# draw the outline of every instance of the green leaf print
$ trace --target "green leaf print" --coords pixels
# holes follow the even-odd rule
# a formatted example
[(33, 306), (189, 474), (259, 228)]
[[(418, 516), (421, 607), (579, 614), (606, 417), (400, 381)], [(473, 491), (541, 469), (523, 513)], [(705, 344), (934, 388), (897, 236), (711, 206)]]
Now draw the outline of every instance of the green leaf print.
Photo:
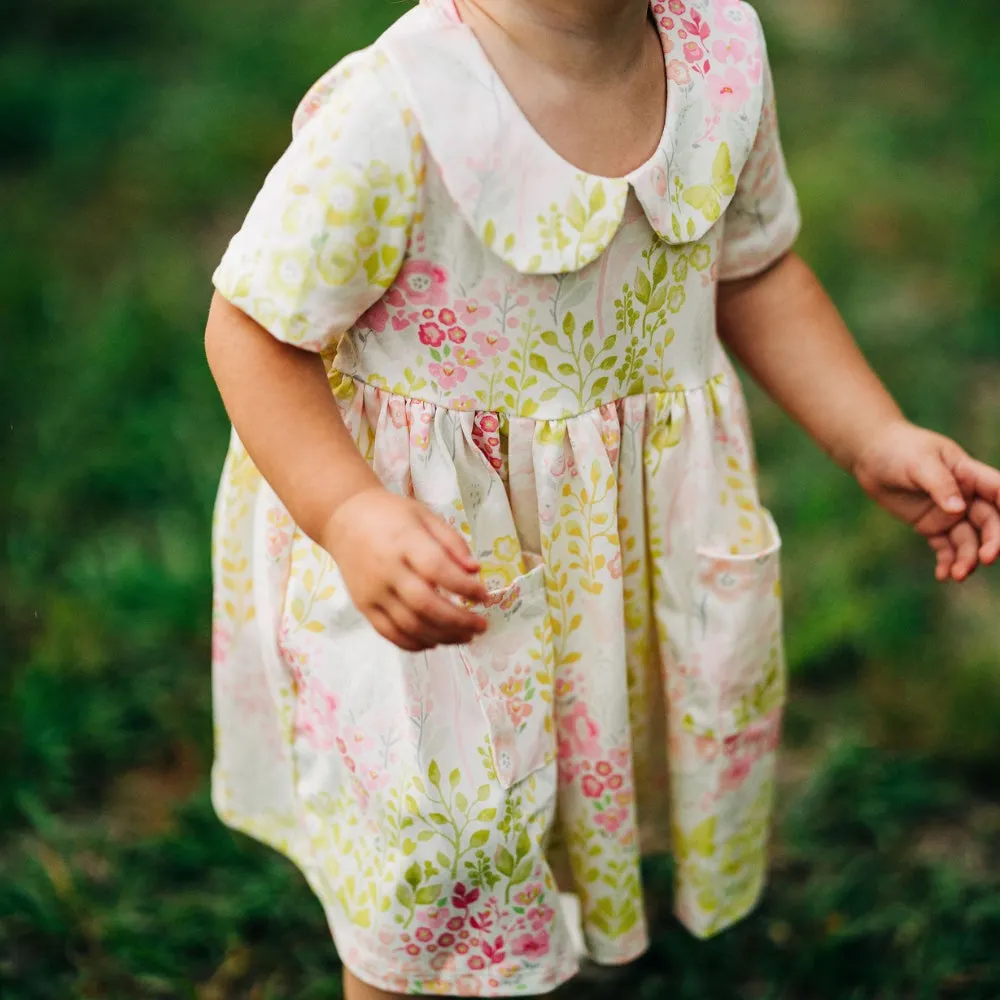
[(516, 844), (516, 855), (519, 860), (528, 855), (531, 849), (531, 844), (530, 837), (526, 829), (522, 828), (519, 833)]
[(487, 248), (492, 248), (495, 242), (497, 233), (495, 222), (491, 219), (485, 223), (482, 238)]
[(507, 849), (502, 845), (497, 848), (494, 860), (495, 867), (501, 874), (509, 878), (513, 874), (515, 862), (513, 857)]
[(658, 257), (653, 269), (652, 280), (654, 285), (658, 285), (662, 283), (667, 274), (668, 266), (667, 252), (663, 251)]
[(644, 305), (649, 303), (651, 291), (651, 285), (648, 277), (641, 270), (637, 270), (635, 281), (635, 296), (638, 301)]
[(426, 906), (434, 904), (441, 895), (443, 887), (439, 884), (431, 884), (420, 889), (416, 892), (415, 899), (417, 905)]
[(479, 848), (484, 846), (490, 839), (490, 831), (486, 830), (480, 830), (473, 834), (469, 840), (469, 847), (474, 848)]
[(412, 909), (414, 902), (414, 893), (410, 886), (405, 884), (398, 884), (395, 891), (396, 898), (403, 907), (408, 910)]
[(414, 888), (420, 885), (422, 878), (420, 866), (418, 863), (414, 862), (407, 870), (404, 875), (405, 882)]
[(456, 789), (461, 780), (461, 772), (457, 767), (449, 774), (449, 782), (452, 789)]
[(530, 878), (534, 868), (533, 860), (530, 858), (526, 858), (516, 866), (510, 877), (510, 881), (511, 885), (519, 885), (526, 881)]
[(440, 784), (441, 775), (439, 766), (436, 760), (431, 760), (428, 770), (428, 778), (432, 785), (438, 787)]
[(591, 193), (589, 201), (589, 206), (590, 214), (594, 215), (601, 211), (606, 205), (606, 197), (603, 185), (599, 181), (595, 186)]
[(566, 206), (566, 218), (572, 228), (582, 233), (587, 224), (588, 218), (586, 210), (578, 197), (575, 194), (570, 196)]
[(535, 353), (529, 356), (529, 366), (533, 369), (547, 375), (551, 374), (549, 369), (548, 362), (543, 355)]

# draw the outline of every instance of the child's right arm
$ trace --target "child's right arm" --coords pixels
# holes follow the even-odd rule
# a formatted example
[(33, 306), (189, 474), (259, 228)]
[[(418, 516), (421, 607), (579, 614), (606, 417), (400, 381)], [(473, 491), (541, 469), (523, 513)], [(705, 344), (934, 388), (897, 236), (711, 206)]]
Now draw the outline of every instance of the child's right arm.
[(355, 446), (341, 418), (319, 356), (280, 341), (217, 293), (213, 300), (206, 332), (206, 353), (229, 416), (252, 460), (303, 531), (333, 556), (355, 604), (381, 635), (406, 650), (418, 651), (441, 644), (465, 643), (486, 628), (484, 618), (451, 602), (441, 590), (481, 603), (486, 595), (477, 564), (463, 538), (416, 501), (386, 491)]

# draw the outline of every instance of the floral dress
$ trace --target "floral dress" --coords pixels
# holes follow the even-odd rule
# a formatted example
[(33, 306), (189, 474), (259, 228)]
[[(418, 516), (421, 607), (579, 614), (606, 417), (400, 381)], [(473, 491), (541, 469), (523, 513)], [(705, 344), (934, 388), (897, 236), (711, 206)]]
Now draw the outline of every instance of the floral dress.
[(409, 11), (370, 48), (349, 56), (316, 84), (298, 111), (293, 142), (269, 176), (215, 275), (216, 289), (280, 340), (322, 354), (345, 424), (387, 489), (416, 498), (464, 535), (487, 574), (489, 631), (468, 645), (407, 654), (381, 638), (355, 608), (333, 561), (297, 528), (234, 434), (219, 492), (214, 535), (215, 804), (223, 820), (282, 851), (300, 866), (325, 909), (341, 958), (358, 977), (382, 989), (419, 994), (502, 996), (545, 992), (572, 977), (579, 963), (554, 872), (580, 898), (586, 949), (597, 963), (626, 963), (647, 948), (640, 856), (669, 849), (676, 860), (677, 916), (698, 937), (714, 935), (750, 911), (762, 889), (784, 687), (777, 531), (758, 501), (745, 399), (716, 333), (716, 283), (759, 273), (789, 249), (800, 226), (795, 194), (784, 166), (761, 27), (752, 9), (738, 0), (672, 0), (652, 5), (664, 48), (669, 102), (662, 141), (649, 161), (622, 179), (584, 174), (557, 155), (530, 126), (449, 0), (431, 0)]

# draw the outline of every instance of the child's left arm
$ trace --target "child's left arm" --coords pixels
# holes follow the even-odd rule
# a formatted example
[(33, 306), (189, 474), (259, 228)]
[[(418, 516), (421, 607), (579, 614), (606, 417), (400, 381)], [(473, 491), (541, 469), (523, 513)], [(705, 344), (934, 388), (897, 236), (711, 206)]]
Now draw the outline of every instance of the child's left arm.
[(719, 328), (723, 340), (769, 394), (882, 506), (926, 537), (937, 555), (936, 578), (962, 581), (980, 564), (993, 563), (1000, 551), (1000, 472), (968, 456), (954, 441), (909, 423), (862, 355), (845, 324), (810, 268), (792, 252), (764, 273), (742, 280), (720, 282), (718, 298)]

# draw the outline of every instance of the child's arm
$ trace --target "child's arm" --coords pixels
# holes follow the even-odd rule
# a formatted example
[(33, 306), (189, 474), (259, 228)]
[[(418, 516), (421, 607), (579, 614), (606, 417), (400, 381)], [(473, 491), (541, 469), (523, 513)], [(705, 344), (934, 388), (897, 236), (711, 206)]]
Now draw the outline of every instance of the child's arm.
[(251, 458), (305, 533), (333, 555), (356, 605), (382, 635), (404, 649), (415, 651), (441, 644), (466, 642), (486, 627), (482, 617), (455, 605), (439, 592), (439, 588), (478, 602), (487, 596), (475, 562), (462, 538), (416, 501), (393, 495), (384, 489), (355, 446), (341, 418), (319, 356), (280, 341), (217, 293), (213, 300), (206, 333), (206, 354), (231, 420)]
[(840, 316), (810, 268), (791, 252), (762, 275), (719, 284), (718, 305), (720, 336), (764, 388), (842, 467), (852, 472), (869, 495), (926, 537), (937, 554), (937, 579), (964, 579), (980, 562), (992, 563), (1000, 553), (1000, 472), (972, 459), (952, 440), (910, 424), (867, 363)]

